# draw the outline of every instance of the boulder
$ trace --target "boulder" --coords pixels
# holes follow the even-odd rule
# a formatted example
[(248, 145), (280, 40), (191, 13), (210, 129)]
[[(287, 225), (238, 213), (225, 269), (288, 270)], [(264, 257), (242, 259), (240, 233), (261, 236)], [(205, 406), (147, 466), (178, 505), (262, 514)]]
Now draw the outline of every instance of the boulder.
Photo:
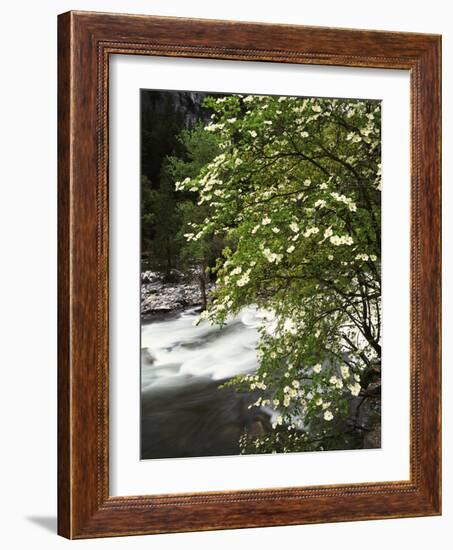
[[(202, 305), (202, 297), (199, 285), (196, 280), (174, 283), (164, 283), (160, 275), (150, 271), (144, 271), (141, 277), (142, 282), (141, 287), (141, 312), (142, 316), (150, 316), (163, 313), (179, 311), (188, 308)], [(212, 288), (211, 284), (207, 289), (208, 293)]]

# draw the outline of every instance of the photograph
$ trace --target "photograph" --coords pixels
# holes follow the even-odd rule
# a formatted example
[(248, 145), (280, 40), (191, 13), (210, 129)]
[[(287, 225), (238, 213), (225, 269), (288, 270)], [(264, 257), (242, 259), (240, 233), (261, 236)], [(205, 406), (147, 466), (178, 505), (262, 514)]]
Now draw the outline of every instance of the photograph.
[(3, 3), (1, 117), (4, 142), (1, 170), (1, 311), (2, 315), (1, 488), (2, 547), (6, 550), (117, 550), (295, 550), (300, 546), (323, 550), (351, 550), (354, 543), (368, 550), (391, 550), (400, 542), (411, 550), (447, 550), (453, 548), (453, 400), (450, 395), (453, 359), (453, 214), (453, 165), (442, 144), (453, 145), (453, 77), (453, 25), (448, 2), (408, 3), (382, 0), (376, 5), (345, 0), (259, 2), (48, 0), (29, 2)]
[(140, 459), (150, 459), (374, 449), (381, 447), (381, 100), (365, 98), (303, 97), (196, 91), (140, 89), (141, 151), (141, 247), (140, 270), (141, 338), (141, 440)]

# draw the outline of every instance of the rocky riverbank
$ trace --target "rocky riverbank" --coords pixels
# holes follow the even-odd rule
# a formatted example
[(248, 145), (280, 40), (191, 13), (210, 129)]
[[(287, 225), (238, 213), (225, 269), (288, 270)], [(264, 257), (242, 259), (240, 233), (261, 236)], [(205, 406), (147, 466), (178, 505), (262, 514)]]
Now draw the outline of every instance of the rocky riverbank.
[[(141, 316), (145, 319), (151, 319), (176, 313), (188, 308), (201, 306), (202, 302), (202, 297), (199, 283), (195, 276), (191, 279), (185, 279), (176, 277), (177, 281), (173, 283), (164, 282), (161, 275), (152, 271), (144, 271), (141, 275)], [(211, 290), (212, 285), (205, 290)]]

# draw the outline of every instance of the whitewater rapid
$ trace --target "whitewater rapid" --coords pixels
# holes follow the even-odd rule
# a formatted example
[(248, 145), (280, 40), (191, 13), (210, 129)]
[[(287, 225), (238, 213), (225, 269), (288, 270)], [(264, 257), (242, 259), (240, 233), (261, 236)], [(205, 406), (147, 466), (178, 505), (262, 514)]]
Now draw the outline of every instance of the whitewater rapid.
[(257, 400), (257, 392), (239, 392), (222, 386), (224, 382), (236, 375), (256, 372), (258, 365), (256, 350), (260, 325), (268, 323), (268, 315), (253, 306), (243, 310), (221, 328), (204, 321), (196, 325), (199, 315), (195, 309), (187, 310), (176, 317), (172, 316), (162, 320), (156, 320), (142, 325), (141, 416), (141, 459), (234, 455), (239, 453), (239, 438), (244, 432), (257, 435), (270, 432), (273, 412), (267, 408), (250, 406)]
[(254, 372), (257, 368), (256, 344), (259, 336), (258, 331), (267, 315), (255, 307), (247, 307), (235, 317), (231, 319), (221, 328), (203, 320), (196, 326), (199, 315), (195, 309), (185, 311), (177, 317), (142, 325), (142, 391), (145, 392), (158, 386), (178, 385), (193, 377), (199, 377), (217, 381), (227, 379), (236, 375)]

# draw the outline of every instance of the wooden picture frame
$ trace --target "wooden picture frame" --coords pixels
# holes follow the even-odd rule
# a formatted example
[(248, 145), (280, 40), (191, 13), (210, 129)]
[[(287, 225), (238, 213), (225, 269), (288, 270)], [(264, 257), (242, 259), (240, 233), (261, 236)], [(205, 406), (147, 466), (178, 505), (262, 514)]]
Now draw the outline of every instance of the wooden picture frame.
[[(441, 38), (436, 35), (340, 29), (81, 12), (69, 12), (59, 16), (58, 189), (59, 274), (58, 417), (58, 533), (68, 538), (82, 538), (141, 534), (437, 515), (441, 514), (441, 343), (440, 320), (441, 296), (441, 117)], [(109, 419), (108, 198), (108, 104), (109, 62), (110, 54), (207, 58), (410, 70), (411, 102), (411, 229), (410, 418), (410, 481), (342, 485), (127, 497), (109, 496)]]

